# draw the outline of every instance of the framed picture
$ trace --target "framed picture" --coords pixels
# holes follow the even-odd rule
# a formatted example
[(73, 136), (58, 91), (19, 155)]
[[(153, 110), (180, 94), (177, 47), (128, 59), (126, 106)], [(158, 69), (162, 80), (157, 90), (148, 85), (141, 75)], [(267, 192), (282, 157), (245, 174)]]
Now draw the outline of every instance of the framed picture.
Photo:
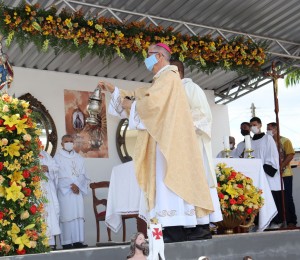
[(87, 109), (86, 110), (89, 100), (89, 98), (92, 92), (83, 91), (67, 90), (65, 88), (64, 93), (65, 117), (66, 129), (66, 133), (74, 136), (74, 150), (86, 158), (108, 158), (108, 151), (107, 128), (106, 112), (105, 95), (106, 94), (102, 93), (102, 110), (100, 116), (100, 121), (99, 125), (90, 125), (86, 123), (86, 120), (89, 116)]

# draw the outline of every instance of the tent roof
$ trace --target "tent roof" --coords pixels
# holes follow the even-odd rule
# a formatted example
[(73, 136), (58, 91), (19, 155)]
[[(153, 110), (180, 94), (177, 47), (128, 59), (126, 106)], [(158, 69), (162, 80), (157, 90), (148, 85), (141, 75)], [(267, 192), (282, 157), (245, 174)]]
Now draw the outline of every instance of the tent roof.
[[(147, 23), (151, 23), (165, 27), (172, 26), (177, 32), (203, 35), (210, 34), (214, 37), (221, 35), (226, 38), (238, 35), (244, 35), (254, 40), (265, 40), (269, 45), (269, 62), (263, 66), (263, 71), (269, 71), (272, 61), (278, 62), (282, 69), (289, 67), (300, 68), (300, 2), (296, 0), (249, 0), (245, 1), (235, 0), (220, 0), (216, 1), (204, 0), (190, 0), (186, 1), (178, 0), (128, 0), (124, 1), (116, 0), (85, 0), (81, 1), (63, 0), (51, 0), (47, 1), (35, 0), (27, 0), (28, 5), (39, 3), (42, 8), (49, 8), (55, 4), (59, 12), (64, 8), (75, 11), (81, 9), (86, 16), (99, 16), (114, 17), (121, 21), (139, 21), (143, 20)], [(150, 82), (152, 77), (145, 69), (143, 64), (139, 65), (133, 58), (129, 63), (116, 56), (109, 64), (98, 57), (88, 55), (81, 60), (78, 54), (60, 52), (56, 55), (53, 49), (46, 53), (39, 53), (34, 45), (30, 43), (22, 52), (17, 44), (13, 44), (6, 52), (11, 62), (14, 66), (87, 75), (121, 79), (144, 82)], [(271, 81), (262, 75), (255, 79), (244, 76), (240, 76), (233, 72), (216, 71), (209, 75), (200, 72), (187, 70), (186, 77), (190, 77), (204, 89), (214, 91), (216, 103), (226, 104), (266, 84)], [(18, 6), (22, 0), (6, 0), (5, 4), (11, 6)]]

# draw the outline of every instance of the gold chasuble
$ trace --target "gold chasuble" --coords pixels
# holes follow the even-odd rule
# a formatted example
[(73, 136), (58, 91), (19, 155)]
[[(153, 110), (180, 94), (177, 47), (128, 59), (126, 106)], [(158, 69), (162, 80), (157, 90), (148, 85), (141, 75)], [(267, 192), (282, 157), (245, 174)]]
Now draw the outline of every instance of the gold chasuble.
[(213, 210), (213, 206), (208, 185), (206, 179), (200, 151), (193, 124), (190, 110), (186, 96), (179, 75), (177, 67), (171, 65), (163, 68), (162, 71), (156, 74), (150, 87), (140, 88), (133, 92), (122, 90), (120, 93), (122, 97), (129, 95), (133, 95), (136, 100), (136, 107), (138, 114), (147, 130), (138, 131), (138, 135), (134, 155), (134, 161), (136, 176), (141, 189), (145, 192), (148, 204), (148, 210), (153, 209), (155, 205), (156, 183), (156, 143), (166, 160), (166, 170), (164, 182), (167, 187), (184, 200), (195, 207), (197, 217), (201, 217), (210, 214)]

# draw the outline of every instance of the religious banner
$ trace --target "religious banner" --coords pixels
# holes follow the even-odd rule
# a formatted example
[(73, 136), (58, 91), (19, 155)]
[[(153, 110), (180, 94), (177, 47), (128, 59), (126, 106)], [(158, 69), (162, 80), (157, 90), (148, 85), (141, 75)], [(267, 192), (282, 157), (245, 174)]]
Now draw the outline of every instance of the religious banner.
[(84, 157), (87, 158), (108, 158), (108, 151), (107, 128), (106, 112), (105, 95), (106, 94), (102, 93), (102, 108), (100, 116), (100, 121), (99, 125), (91, 125), (86, 123), (86, 120), (89, 116), (87, 109), (89, 98), (92, 92), (82, 91), (68, 90), (64, 90), (65, 118), (66, 129), (66, 133), (72, 135), (74, 138), (74, 150)]

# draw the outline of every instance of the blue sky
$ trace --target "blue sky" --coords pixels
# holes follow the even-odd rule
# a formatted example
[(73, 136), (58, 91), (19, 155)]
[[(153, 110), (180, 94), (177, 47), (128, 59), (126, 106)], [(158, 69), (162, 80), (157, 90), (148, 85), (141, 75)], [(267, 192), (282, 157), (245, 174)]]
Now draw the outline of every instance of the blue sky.
[[(240, 133), (240, 123), (244, 121), (248, 121), (252, 118), (250, 107), (253, 102), (256, 108), (255, 113), (262, 121), (262, 131), (266, 131), (266, 124), (276, 120), (274, 109), (274, 103), (273, 88), (272, 84), (269, 84), (256, 90), (228, 104), (231, 135), (235, 137), (237, 143), (243, 140), (243, 138)], [(283, 79), (279, 79), (279, 112), (280, 134), (290, 139), (295, 149), (296, 148), (300, 148), (300, 84), (292, 87), (286, 88)]]

